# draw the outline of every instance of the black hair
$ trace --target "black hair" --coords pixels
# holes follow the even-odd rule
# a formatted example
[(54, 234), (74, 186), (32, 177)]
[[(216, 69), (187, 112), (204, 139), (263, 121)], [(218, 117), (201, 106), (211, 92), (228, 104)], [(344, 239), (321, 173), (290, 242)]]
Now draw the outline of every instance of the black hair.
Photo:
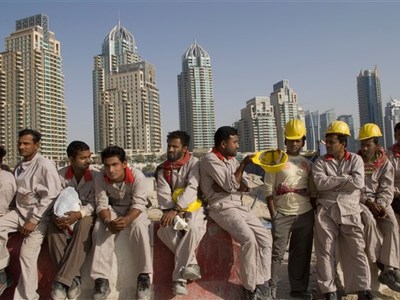
[(230, 140), (228, 139), (232, 136), (238, 135), (238, 133), (237, 129), (234, 128), (229, 126), (223, 126), (219, 128), (218, 128), (214, 135), (214, 143), (215, 147), (218, 147), (223, 141)]
[(336, 136), (339, 141), (339, 143), (344, 144), (346, 149), (348, 141), (347, 140), (348, 136), (343, 134), (333, 133), (329, 133), (325, 135), (325, 139), (326, 138), (330, 136)]
[(167, 136), (167, 141), (173, 139), (180, 139), (181, 142), (183, 147), (189, 146), (190, 140), (190, 135), (188, 134), (184, 131), (176, 130), (177, 131), (169, 132)]
[(40, 132), (32, 129), (24, 129), (20, 131), (19, 130), (18, 137), (21, 138), (23, 136), (27, 135), (31, 135), (33, 137), (33, 141), (35, 144), (39, 142), (40, 141), (42, 136)]
[(121, 162), (127, 161), (126, 160), (126, 154), (123, 148), (113, 145), (105, 148), (101, 153), (101, 158), (103, 163), (106, 158), (114, 157), (114, 156), (118, 157)]
[(79, 141), (72, 141), (68, 146), (66, 150), (67, 154), (67, 156), (71, 158), (75, 158), (78, 154), (79, 152), (84, 151), (90, 150), (90, 148), (85, 142)]
[(4, 147), (2, 146), (0, 146), (0, 166), (2, 162), (2, 160), (5, 156), (7, 152), (6, 151)]
[(395, 128), (394, 126), (394, 131), (399, 130), (400, 130), (400, 122), (396, 123)]

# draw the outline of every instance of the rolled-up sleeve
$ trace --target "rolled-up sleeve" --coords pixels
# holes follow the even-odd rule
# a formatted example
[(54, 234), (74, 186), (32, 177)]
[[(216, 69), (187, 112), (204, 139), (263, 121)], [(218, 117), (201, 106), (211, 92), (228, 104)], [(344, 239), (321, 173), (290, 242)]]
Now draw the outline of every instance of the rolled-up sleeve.
[(146, 209), (147, 199), (147, 194), (148, 194), (146, 186), (145, 178), (144, 174), (140, 171), (136, 169), (133, 169), (132, 172), (134, 174), (135, 180), (134, 184), (133, 184), (131, 196), (130, 209), (137, 209), (143, 211), (147, 210)]
[(109, 199), (106, 192), (106, 183), (102, 174), (101, 175), (95, 177), (95, 199), (96, 211), (97, 215), (100, 211), (107, 209), (109, 209)]
[(56, 168), (51, 162), (46, 162), (41, 168), (41, 174), (39, 175), (41, 179), (37, 186), (35, 188), (35, 192), (39, 197), (38, 201), (33, 208), (32, 212), (29, 218), (29, 221), (36, 224), (41, 220), (44, 215), (51, 207), (54, 201), (60, 193), (62, 189), (60, 178)]

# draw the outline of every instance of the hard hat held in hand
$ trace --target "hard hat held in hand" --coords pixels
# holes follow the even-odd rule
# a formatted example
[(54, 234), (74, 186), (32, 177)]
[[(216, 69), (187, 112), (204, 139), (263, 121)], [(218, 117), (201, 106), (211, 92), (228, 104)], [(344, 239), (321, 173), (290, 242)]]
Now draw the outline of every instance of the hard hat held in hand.
[(326, 134), (341, 134), (349, 136), (351, 136), (349, 127), (345, 122), (336, 120), (337, 121), (333, 121), (328, 127), (326, 131)]
[(298, 140), (303, 138), (306, 134), (306, 130), (305, 125), (303, 121), (299, 119), (292, 119), (287, 122), (285, 126), (285, 138), (289, 140)]
[(375, 124), (373, 123), (365, 123), (360, 129), (359, 134), (357, 140), (364, 140), (376, 137), (381, 137), (382, 135), (380, 128)]
[(272, 149), (268, 150), (262, 151), (256, 153), (253, 157), (252, 159), (253, 163), (259, 165), (267, 172), (277, 172), (281, 170), (286, 162), (288, 161), (288, 157), (286, 153), (283, 151), (279, 149)]
[[(202, 206), (202, 201), (199, 199), (194, 200), (196, 201), (191, 202), (187, 208), (182, 211), (189, 212), (193, 212), (197, 210)], [(178, 197), (183, 194), (183, 193), (185, 190), (185, 188), (178, 188), (173, 192), (172, 199), (175, 203), (177, 203)]]

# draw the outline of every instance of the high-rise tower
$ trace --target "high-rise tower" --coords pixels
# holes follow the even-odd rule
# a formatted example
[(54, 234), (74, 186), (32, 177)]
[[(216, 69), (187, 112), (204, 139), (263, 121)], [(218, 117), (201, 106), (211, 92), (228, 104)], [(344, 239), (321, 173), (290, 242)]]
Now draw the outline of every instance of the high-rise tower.
[(347, 140), (347, 150), (351, 152), (356, 152), (360, 149), (359, 145), (359, 141), (356, 140), (357, 136), (355, 135), (354, 124), (354, 120), (352, 115), (345, 114), (337, 117), (337, 121), (338, 120), (342, 121), (348, 124), (350, 131), (350, 135)]
[(246, 102), (246, 107), (241, 110), (241, 119), (234, 125), (238, 130), (240, 141), (239, 143), (241, 152), (254, 152), (269, 149), (275, 149), (277, 145), (277, 137), (275, 119), (272, 104), (271, 106), (269, 97), (262, 97), (258, 96), (251, 99)]
[(360, 126), (361, 126), (367, 123), (374, 123), (378, 125), (382, 131), (383, 137), (379, 139), (382, 146), (385, 146), (384, 139), (385, 133), (383, 121), (382, 103), (381, 92), (381, 85), (379, 72), (376, 66), (373, 70), (361, 70), (357, 79), (358, 103), (359, 110)]
[(64, 78), (62, 70), (61, 45), (59, 41), (55, 39), (55, 34), (49, 30), (49, 20), (46, 15), (40, 14), (16, 21), (15, 32), (5, 39), (6, 45), (5, 52), (0, 53), (0, 119), (2, 125), (0, 129), (0, 144), (4, 145), (8, 152), (5, 162), (14, 167), (19, 158), (17, 147), (18, 131), (25, 128), (35, 129), (42, 133), (41, 152), (44, 156), (57, 162), (64, 159), (67, 142), (67, 126), (66, 107), (64, 101)]
[(294, 119), (302, 119), (304, 122), (304, 116), (300, 114), (301, 108), (298, 106), (297, 95), (292, 88), (290, 88), (288, 80), (283, 80), (273, 85), (273, 91), (270, 96), (271, 102), (274, 108), (274, 112), (275, 116), (277, 133), (278, 149), (285, 149), (285, 140), (284, 131), (285, 125), (289, 120)]
[(195, 42), (186, 51), (182, 57), (182, 71), (178, 76), (179, 112), (179, 121), (180, 129), (185, 131), (190, 135), (192, 140), (190, 149), (209, 148), (214, 145), (215, 117), (213, 87), (212, 73), (210, 56), (200, 45)]
[(389, 147), (393, 145), (396, 141), (394, 138), (394, 128), (397, 123), (400, 122), (400, 100), (396, 99), (391, 99), (391, 101), (386, 104), (385, 111), (385, 115), (384, 119), (385, 125), (385, 138), (387, 147)]
[(105, 38), (102, 47), (102, 53), (94, 57), (93, 84), (93, 98), (95, 145), (96, 152), (100, 151), (109, 145), (114, 144), (121, 146), (129, 152), (143, 152), (148, 153), (161, 151), (161, 121), (160, 114), (159, 93), (156, 83), (156, 71), (153, 65), (141, 59), (138, 54), (133, 35), (126, 29), (119, 22)]

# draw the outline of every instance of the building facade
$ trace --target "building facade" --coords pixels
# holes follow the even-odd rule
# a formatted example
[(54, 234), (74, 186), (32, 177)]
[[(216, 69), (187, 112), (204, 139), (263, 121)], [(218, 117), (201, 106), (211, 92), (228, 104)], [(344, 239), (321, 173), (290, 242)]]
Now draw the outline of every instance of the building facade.
[(25, 128), (35, 129), (42, 132), (41, 153), (48, 158), (53, 160), (57, 163), (65, 159), (65, 151), (67, 144), (67, 116), (64, 98), (64, 77), (62, 69), (61, 44), (55, 37), (54, 33), (49, 30), (49, 20), (46, 15), (40, 14), (16, 21), (15, 31), (5, 39), (5, 51), (0, 54), (0, 118), (2, 125), (0, 129), (0, 144), (5, 146), (8, 152), (4, 162), (13, 167), (19, 159), (17, 144), (19, 131)]
[(395, 99), (391, 99), (391, 101), (386, 104), (385, 111), (384, 121), (385, 123), (385, 138), (387, 147), (389, 147), (395, 143), (397, 142), (394, 138), (394, 128), (397, 123), (400, 122), (400, 100)]
[(306, 141), (307, 149), (312, 150), (317, 150), (318, 148), (319, 141), (321, 140), (320, 121), (320, 115), (318, 110), (313, 112), (307, 110), (305, 113), (305, 123), (307, 132), (306, 137)]
[(348, 142), (347, 146), (347, 150), (348, 150), (351, 152), (356, 152), (360, 149), (359, 144), (359, 143), (356, 139), (354, 125), (354, 120), (352, 115), (343, 114), (343, 115), (338, 116), (337, 120), (343, 121), (344, 122), (348, 124), (350, 130), (350, 134), (351, 134), (347, 141)]
[(214, 145), (215, 115), (212, 72), (210, 55), (200, 45), (195, 42), (186, 51), (182, 57), (182, 72), (177, 76), (178, 84), (179, 110), (179, 123), (180, 129), (186, 131), (191, 137), (190, 150), (205, 148), (209, 148)]
[[(367, 123), (374, 123), (378, 125), (385, 136), (385, 130), (383, 122), (382, 100), (381, 93), (381, 88), (380, 75), (377, 67), (375, 67), (374, 70), (361, 70), (357, 78), (358, 104), (359, 112), (360, 126), (361, 126)], [(378, 140), (380, 140), (381, 145), (385, 146), (384, 136)]]
[(284, 131), (285, 125), (289, 120), (294, 119), (300, 119), (304, 121), (304, 115), (303, 111), (298, 104), (297, 95), (292, 88), (290, 88), (288, 80), (283, 80), (273, 85), (273, 91), (270, 96), (271, 102), (273, 106), (276, 123), (277, 135), (277, 145), (279, 149), (285, 149), (285, 140)]
[(246, 102), (246, 107), (241, 110), (241, 119), (233, 125), (238, 129), (240, 149), (241, 152), (254, 152), (269, 149), (275, 149), (277, 146), (277, 136), (275, 120), (273, 109), (269, 97), (254, 97)]
[(334, 121), (336, 120), (336, 115), (334, 107), (320, 114), (320, 133), (324, 136), (327, 129), (329, 125), (330, 124)]
[(93, 101), (94, 121), (95, 151), (100, 152), (106, 147), (113, 144), (122, 147), (129, 153), (159, 153), (162, 149), (161, 118), (159, 98), (159, 93), (156, 83), (156, 71), (154, 65), (142, 60), (137, 52), (135, 40), (132, 34), (119, 23), (110, 32), (106, 37), (102, 45), (102, 53), (94, 57), (93, 84)]

